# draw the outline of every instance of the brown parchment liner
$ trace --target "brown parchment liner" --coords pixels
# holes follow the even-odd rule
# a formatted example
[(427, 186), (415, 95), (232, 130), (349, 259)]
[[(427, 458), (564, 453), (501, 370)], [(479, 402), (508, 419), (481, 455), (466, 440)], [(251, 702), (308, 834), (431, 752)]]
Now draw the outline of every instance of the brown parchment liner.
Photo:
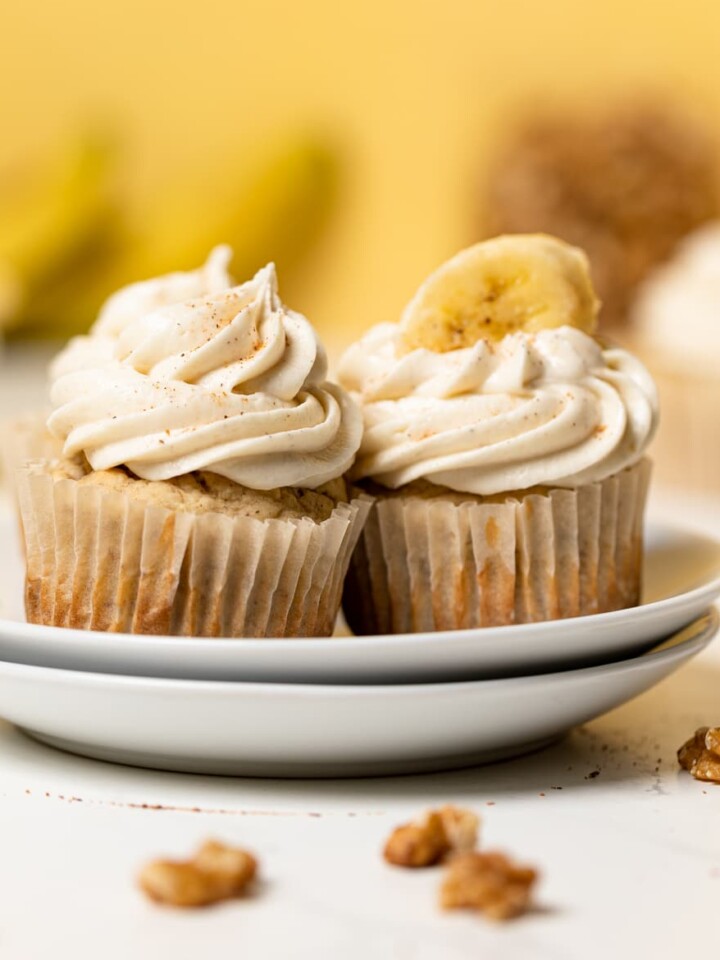
[(571, 617), (629, 607), (639, 602), (641, 583), (643, 516), (651, 467), (647, 459), (603, 481), (570, 490), (557, 489), (508, 498), (500, 503), (471, 500), (458, 504), (440, 497), (387, 496), (376, 499), (350, 564), (343, 601), (345, 615), (351, 628), (358, 634), (418, 632), (492, 626)]
[(365, 495), (338, 505), (324, 522), (309, 519), (267, 519), (171, 511), (105, 487), (52, 477), (47, 460), (26, 464), (17, 474), (25, 540), (27, 563), (25, 600), (27, 620), (34, 623), (105, 631), (209, 637), (266, 637), (329, 636), (333, 631), (346, 570), (371, 504)]

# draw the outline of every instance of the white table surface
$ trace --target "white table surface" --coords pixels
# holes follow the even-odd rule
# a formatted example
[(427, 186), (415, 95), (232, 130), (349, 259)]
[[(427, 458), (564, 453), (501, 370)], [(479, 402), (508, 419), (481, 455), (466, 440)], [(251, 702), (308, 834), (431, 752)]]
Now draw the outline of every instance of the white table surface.
[[(234, 956), (261, 958), (452, 960), (456, 958), (667, 958), (716, 954), (715, 911), (720, 893), (720, 787), (698, 783), (677, 768), (675, 750), (699, 725), (720, 723), (720, 641), (650, 693), (579, 730), (545, 752), (503, 764), (439, 775), (360, 781), (269, 781), (177, 775), (115, 766), (67, 755), (33, 742), (0, 720), (0, 959), (5, 960), (167, 958)], [(541, 868), (537, 911), (501, 928), (472, 915), (441, 913), (436, 906), (439, 871), (404, 871), (385, 866), (379, 852), (391, 827), (433, 804), (449, 802), (471, 807), (483, 816), (483, 846), (503, 849)], [(183, 856), (210, 835), (254, 850), (261, 861), (262, 884), (254, 898), (200, 911), (175, 911), (148, 903), (134, 886), (134, 875), (146, 860), (162, 855)], [(33, 398), (41, 367), (37, 359), (14, 355), (0, 367), (0, 416)], [(652, 513), (720, 533), (720, 502), (702, 502), (668, 493), (654, 497)]]

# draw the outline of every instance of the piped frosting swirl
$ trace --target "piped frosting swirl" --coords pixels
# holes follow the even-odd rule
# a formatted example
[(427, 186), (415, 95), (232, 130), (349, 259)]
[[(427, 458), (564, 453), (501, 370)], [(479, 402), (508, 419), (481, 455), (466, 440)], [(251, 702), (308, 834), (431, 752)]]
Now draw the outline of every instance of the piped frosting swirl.
[(144, 480), (164, 480), (197, 470), (208, 470), (251, 488), (264, 490), (287, 486), (314, 488), (343, 474), (351, 464), (361, 439), (361, 414), (344, 390), (328, 381), (326, 355), (308, 319), (284, 306), (278, 295), (275, 267), (269, 263), (248, 283), (233, 287), (227, 273), (229, 249), (217, 248), (202, 269), (131, 285), (110, 298), (88, 336), (75, 338), (51, 365), (53, 411), (48, 424), (52, 433), (63, 440), (66, 456), (83, 452), (95, 471), (123, 464)]
[(384, 324), (375, 327), (345, 353), (339, 368), (340, 382), (356, 395), (364, 410), (365, 432), (355, 469), (357, 478), (369, 478), (394, 489), (421, 478), (466, 494), (491, 495), (543, 485), (571, 487), (600, 480), (640, 460), (656, 429), (658, 406), (655, 385), (645, 367), (626, 350), (602, 347), (587, 333), (567, 326), (533, 333), (517, 332), (494, 344), (482, 339), (470, 347), (441, 353), (422, 348), (404, 352), (400, 325)]

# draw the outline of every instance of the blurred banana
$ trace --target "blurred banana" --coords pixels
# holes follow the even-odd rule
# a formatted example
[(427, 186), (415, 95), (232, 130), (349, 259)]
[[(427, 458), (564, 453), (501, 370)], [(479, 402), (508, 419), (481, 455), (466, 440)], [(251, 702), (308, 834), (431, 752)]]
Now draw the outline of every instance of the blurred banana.
[(90, 250), (50, 283), (42, 286), (24, 312), (21, 336), (66, 336), (88, 328), (105, 297), (127, 283), (176, 270), (191, 269), (218, 243), (229, 243), (235, 252), (230, 271), (241, 282), (270, 260), (274, 260), (285, 281), (305, 255), (324, 226), (336, 195), (337, 165), (334, 153), (312, 136), (295, 135), (252, 156), (208, 171), (212, 178), (197, 184), (181, 183), (157, 200), (156, 205), (106, 235), (104, 243), (116, 246), (110, 257), (100, 243), (95, 250), (103, 253), (106, 266), (92, 262)]
[(22, 295), (20, 280), (10, 265), (0, 261), (0, 331), (9, 326), (18, 311)]
[(590, 334), (594, 333), (599, 305), (591, 283), (587, 259), (582, 251), (550, 236), (538, 235), (503, 236), (477, 244), (457, 254), (428, 277), (404, 311), (401, 321), (403, 344), (408, 351), (421, 347), (440, 352), (471, 346), (481, 339), (496, 341), (517, 330), (532, 332), (565, 325), (574, 326)]
[(208, 250), (220, 243), (229, 243), (234, 249), (233, 273), (240, 280), (250, 277), (270, 260), (274, 260), (281, 274), (301, 255), (323, 225), (334, 198), (337, 170), (334, 154), (313, 138), (301, 136), (277, 144), (248, 159), (212, 168), (212, 181), (196, 185), (182, 184), (166, 197), (155, 211), (148, 211), (145, 230), (134, 249), (135, 279), (179, 269), (190, 269), (205, 258)]
[[(76, 261), (85, 259), (90, 251), (97, 253), (100, 238), (110, 227), (115, 215), (115, 200), (113, 193), (114, 146), (108, 141), (92, 134), (85, 134), (68, 142), (44, 165), (15, 180), (0, 185), (0, 323), (4, 315), (5, 326), (14, 326), (21, 323), (37, 294), (70, 271)], [(12, 290), (6, 310), (1, 309), (8, 301), (2, 291)], [(9, 278), (9, 283), (1, 283), (3, 277)]]

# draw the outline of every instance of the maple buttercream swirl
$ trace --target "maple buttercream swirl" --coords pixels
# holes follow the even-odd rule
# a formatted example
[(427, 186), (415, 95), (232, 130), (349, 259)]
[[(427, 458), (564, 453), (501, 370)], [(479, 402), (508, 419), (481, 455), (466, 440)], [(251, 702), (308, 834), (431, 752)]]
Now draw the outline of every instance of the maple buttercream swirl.
[(426, 349), (403, 350), (399, 325), (381, 323), (347, 351), (339, 367), (339, 381), (356, 395), (363, 408), (365, 432), (353, 475), (396, 489), (420, 478), (462, 492), (488, 496), (542, 485), (573, 487), (603, 479), (640, 460), (656, 428), (658, 409), (656, 389), (647, 369), (625, 349), (604, 348), (589, 335), (568, 326), (535, 333), (514, 333), (495, 344), (482, 340), (470, 347), (442, 353)]
[(88, 335), (74, 339), (52, 364), (50, 431), (62, 440), (67, 457), (83, 452), (94, 471), (123, 465), (144, 480), (165, 480), (197, 470), (207, 470), (259, 491), (288, 486), (314, 488), (343, 474), (351, 465), (360, 442), (362, 425), (359, 409), (343, 389), (327, 381), (327, 363), (324, 350), (307, 318), (285, 307), (278, 296), (275, 266), (269, 263), (250, 282), (231, 287), (226, 268), (229, 251), (220, 247), (201, 270), (132, 285), (111, 298)]

